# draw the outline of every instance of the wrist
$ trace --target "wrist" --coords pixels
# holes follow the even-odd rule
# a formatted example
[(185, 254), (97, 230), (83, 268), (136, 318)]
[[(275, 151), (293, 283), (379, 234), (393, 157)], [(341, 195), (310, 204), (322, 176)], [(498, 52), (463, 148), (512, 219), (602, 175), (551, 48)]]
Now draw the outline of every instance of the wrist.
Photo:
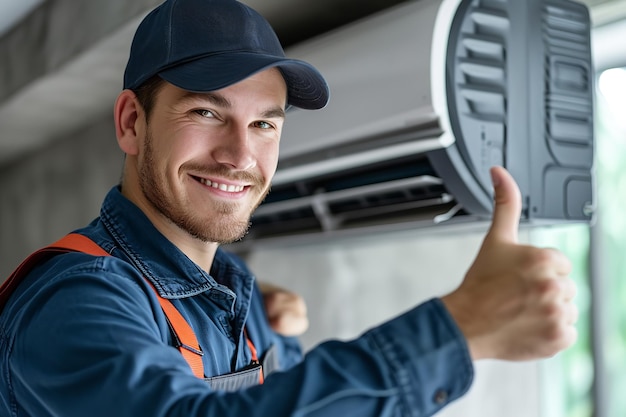
[(454, 292), (445, 296), (441, 297), (441, 301), (464, 337), (472, 360), (478, 360), (490, 357), (487, 353), (483, 342), (484, 338), (478, 326), (477, 320), (473, 317), (471, 306), (463, 302), (456, 292)]

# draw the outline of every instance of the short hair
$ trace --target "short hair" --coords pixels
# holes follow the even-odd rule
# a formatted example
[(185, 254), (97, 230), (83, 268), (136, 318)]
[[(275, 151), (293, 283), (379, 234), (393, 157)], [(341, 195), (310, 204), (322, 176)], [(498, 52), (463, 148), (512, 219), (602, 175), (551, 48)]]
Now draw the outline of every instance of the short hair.
[(146, 120), (149, 120), (152, 111), (156, 100), (156, 97), (159, 91), (165, 83), (163, 79), (157, 75), (154, 75), (135, 89), (133, 91), (135, 94), (146, 115)]

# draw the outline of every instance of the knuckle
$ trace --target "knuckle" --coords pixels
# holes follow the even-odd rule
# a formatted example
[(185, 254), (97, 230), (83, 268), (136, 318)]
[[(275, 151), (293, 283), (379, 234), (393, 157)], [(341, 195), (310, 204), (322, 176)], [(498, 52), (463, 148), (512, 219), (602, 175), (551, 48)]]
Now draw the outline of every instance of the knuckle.
[(543, 303), (539, 309), (539, 313), (542, 319), (549, 323), (559, 324), (564, 323), (572, 324), (578, 320), (579, 313), (578, 308), (574, 303), (560, 301), (556, 299)]
[(552, 322), (545, 327), (543, 334), (544, 340), (547, 346), (551, 346), (559, 350), (561, 350), (569, 346), (576, 340), (577, 334), (577, 329), (571, 324), (566, 324), (562, 321), (557, 322)]
[(526, 247), (524, 251), (521, 254), (520, 259), (522, 270), (531, 272), (536, 270), (538, 266), (542, 264), (544, 256), (541, 249), (534, 247)]
[(548, 334), (548, 342), (553, 350), (553, 355), (569, 347), (576, 341), (577, 337), (577, 330), (572, 326), (560, 326), (554, 329), (551, 333)]
[(564, 309), (563, 316), (563, 321), (568, 324), (571, 325), (575, 324), (578, 321), (579, 317), (579, 312), (578, 308), (574, 303), (568, 302), (564, 304), (563, 311)]
[(566, 276), (571, 270), (571, 262), (563, 253), (555, 249), (547, 248), (528, 247), (522, 258), (522, 264), (528, 272), (548, 276)]
[(578, 321), (580, 314), (580, 313), (577, 306), (573, 304), (571, 304), (570, 317), (570, 321), (571, 323), (575, 323)]
[(578, 290), (576, 284), (572, 279), (568, 278), (569, 279), (564, 280), (564, 284), (565, 290), (564, 288), (565, 295), (568, 300), (570, 300), (576, 297)]
[(557, 261), (557, 252), (551, 249), (541, 248), (533, 248), (529, 253), (528, 261), (531, 265), (541, 267), (545, 267), (551, 265)]
[(562, 346), (564, 341), (566, 338), (566, 331), (565, 326), (561, 325), (557, 323), (552, 323), (551, 325), (547, 326), (545, 331), (544, 336), (545, 341), (549, 344), (557, 347)]
[(560, 284), (556, 280), (550, 279), (542, 279), (544, 280), (539, 280), (534, 283), (534, 295), (540, 299), (548, 299), (556, 297), (560, 290)]
[(556, 303), (549, 303), (544, 305), (542, 309), (542, 316), (547, 320), (555, 322), (558, 322), (561, 317), (563, 317), (564, 313), (563, 309)]
[(296, 312), (297, 310), (300, 314), (305, 315), (307, 314), (307, 306), (305, 301), (302, 297), (298, 297), (295, 302)]

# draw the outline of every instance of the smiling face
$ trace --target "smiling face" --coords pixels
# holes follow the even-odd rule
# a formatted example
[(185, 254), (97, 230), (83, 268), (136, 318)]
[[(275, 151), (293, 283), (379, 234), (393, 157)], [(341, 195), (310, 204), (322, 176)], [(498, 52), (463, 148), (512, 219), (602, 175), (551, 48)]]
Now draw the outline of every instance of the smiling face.
[(116, 112), (120, 145), (127, 155), (122, 192), (143, 210), (159, 230), (172, 240), (188, 237), (205, 242), (227, 243), (241, 238), (247, 231), (251, 214), (267, 194), (277, 165), (279, 140), (284, 120), (284, 110), (286, 103), (286, 85), (278, 69), (270, 69), (254, 75), (232, 86), (209, 93), (191, 93), (166, 83), (159, 90), (148, 121), (132, 92), (129, 105), (135, 104), (136, 119), (130, 116), (126, 125), (131, 127), (132, 134), (120, 135), (120, 124), (124, 126), (123, 110)]

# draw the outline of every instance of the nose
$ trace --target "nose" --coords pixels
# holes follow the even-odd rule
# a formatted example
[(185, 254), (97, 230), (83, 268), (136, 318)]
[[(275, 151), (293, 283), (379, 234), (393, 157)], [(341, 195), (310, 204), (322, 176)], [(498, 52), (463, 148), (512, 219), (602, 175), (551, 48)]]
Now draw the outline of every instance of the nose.
[(233, 124), (224, 129), (223, 133), (219, 139), (217, 145), (213, 151), (213, 157), (218, 163), (229, 166), (232, 169), (244, 171), (252, 168), (256, 166), (256, 161), (249, 133), (248, 126), (242, 126)]

